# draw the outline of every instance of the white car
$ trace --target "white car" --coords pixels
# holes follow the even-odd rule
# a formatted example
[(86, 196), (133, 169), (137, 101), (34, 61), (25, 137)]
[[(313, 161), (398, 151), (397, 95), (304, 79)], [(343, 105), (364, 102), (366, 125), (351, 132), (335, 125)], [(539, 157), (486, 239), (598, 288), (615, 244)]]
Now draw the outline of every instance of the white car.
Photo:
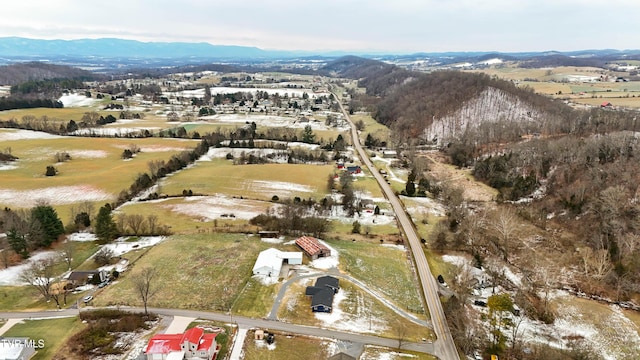
[(93, 298), (93, 296), (89, 295), (90, 296), (86, 296), (83, 298), (83, 302), (85, 303), (89, 303)]

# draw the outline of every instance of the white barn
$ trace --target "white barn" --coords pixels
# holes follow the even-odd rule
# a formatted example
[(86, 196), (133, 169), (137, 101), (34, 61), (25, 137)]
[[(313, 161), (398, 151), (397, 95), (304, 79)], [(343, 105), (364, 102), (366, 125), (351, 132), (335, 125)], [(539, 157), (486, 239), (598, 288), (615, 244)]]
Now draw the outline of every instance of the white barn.
[(278, 278), (284, 261), (287, 261), (288, 264), (297, 265), (302, 264), (302, 259), (303, 255), (302, 252), (284, 252), (274, 248), (270, 248), (263, 251), (259, 254), (252, 271), (253, 275), (261, 275)]

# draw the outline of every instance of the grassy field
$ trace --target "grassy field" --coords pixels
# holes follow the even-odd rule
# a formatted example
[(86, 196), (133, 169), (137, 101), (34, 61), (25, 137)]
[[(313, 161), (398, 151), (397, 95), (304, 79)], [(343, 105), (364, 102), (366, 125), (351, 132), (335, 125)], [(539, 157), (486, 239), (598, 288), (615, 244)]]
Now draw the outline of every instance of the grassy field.
[[(389, 338), (397, 338), (402, 335), (405, 340), (419, 342), (422, 338), (435, 339), (433, 333), (426, 328), (403, 318), (376, 299), (357, 286), (345, 280), (340, 281), (340, 293), (347, 297), (341, 301), (337, 308), (334, 300), (334, 313), (341, 310), (342, 314), (340, 319), (332, 323), (325, 322), (316, 316), (310, 309), (310, 298), (304, 295), (306, 286), (312, 285), (313, 281), (306, 279), (293, 284), (288, 288), (283, 303), (288, 305), (280, 307), (277, 318), (288, 322), (328, 328), (366, 333)], [(321, 318), (327, 314), (320, 314)]]
[[(50, 108), (42, 108), (20, 109), (0, 111), (0, 120), (4, 120), (4, 121), (12, 119), (21, 120), (23, 116), (34, 116), (39, 119), (43, 116), (47, 116), (50, 122), (58, 122), (66, 125), (71, 120), (78, 122), (82, 119), (83, 115), (88, 112), (96, 111), (96, 106), (90, 107), (79, 107), (57, 108), (56, 109)], [(117, 117), (120, 113), (104, 111), (98, 111), (99, 114), (105, 116), (111, 114)]]
[[(0, 311), (29, 311), (52, 310), (56, 310), (57, 308), (54, 300), (46, 302), (41, 294), (35, 288), (27, 286), (0, 286)], [(85, 295), (84, 293), (78, 293), (76, 294), (68, 293), (67, 298), (67, 306), (70, 306)], [(66, 307), (61, 296), (60, 301), (62, 307)]]
[(556, 313), (560, 315), (555, 318), (562, 318), (566, 328), (570, 328), (563, 331), (575, 331), (574, 328), (583, 328), (587, 327), (594, 330), (597, 335), (593, 336), (589, 336), (590, 339), (596, 341), (599, 347), (604, 346), (603, 352), (611, 354), (612, 358), (627, 359), (640, 359), (640, 349), (636, 341), (632, 337), (627, 335), (632, 331), (638, 332), (637, 326), (633, 323), (629, 324), (626, 312), (619, 311), (615, 311), (611, 306), (594, 301), (570, 296), (562, 296), (552, 300), (551, 306)]
[(167, 194), (181, 194), (183, 189), (192, 189), (194, 193), (203, 194), (213, 194), (220, 193), (233, 196), (264, 200), (271, 200), (273, 195), (277, 195), (281, 198), (299, 196), (303, 198), (313, 197), (320, 200), (326, 193), (328, 176), (334, 172), (334, 165), (279, 164), (245, 165), (233, 165), (229, 160), (217, 159), (209, 162), (199, 162), (196, 166), (168, 178), (162, 183), (162, 191)]
[(333, 354), (328, 353), (330, 341), (326, 340), (279, 333), (275, 333), (275, 343), (270, 347), (267, 346), (266, 341), (254, 340), (254, 331), (249, 331), (245, 339), (244, 348), (244, 360), (298, 360), (302, 358), (307, 359), (326, 359)]
[(273, 245), (262, 242), (256, 237), (233, 234), (196, 234), (198, 235), (173, 236), (152, 248), (114, 284), (106, 288), (94, 301), (96, 306), (124, 304), (140, 306), (142, 304), (134, 289), (133, 280), (144, 267), (156, 267), (160, 274), (156, 284), (160, 290), (149, 302), (149, 306), (190, 309), (228, 311), (249, 281), (252, 267), (259, 252)]
[(44, 340), (44, 347), (37, 352), (30, 360), (48, 360), (53, 358), (53, 356), (66, 341), (72, 335), (83, 328), (82, 322), (75, 316), (70, 318), (66, 318), (39, 320), (26, 320), (13, 326), (8, 332), (3, 335), (6, 337), (27, 337), (35, 341)]
[(379, 123), (369, 115), (363, 114), (355, 114), (350, 116), (351, 120), (355, 123), (361, 120), (365, 123), (365, 128), (360, 134), (360, 140), (363, 145), (369, 133), (378, 140), (389, 142), (390, 140), (390, 130), (384, 125)]
[[(18, 191), (42, 191), (44, 196), (51, 196), (51, 205), (57, 208), (61, 219), (67, 223), (70, 206), (61, 206), (58, 210), (58, 205), (73, 203), (75, 198), (79, 202), (86, 200), (94, 202), (98, 206), (102, 206), (104, 202), (114, 200), (121, 190), (129, 188), (139, 173), (147, 171), (148, 161), (169, 160), (172, 155), (194, 147), (197, 142), (172, 139), (162, 139), (156, 138), (136, 139), (58, 137), (50, 139), (27, 139), (11, 141), (3, 141), (3, 145), (11, 148), (13, 155), (19, 158), (16, 169), (2, 171), (2, 190), (16, 191), (16, 201), (23, 197), (32, 197), (29, 192), (22, 195)], [(122, 151), (134, 144), (143, 150), (133, 160), (125, 161), (121, 159)], [(75, 187), (77, 193), (73, 195), (55, 193), (45, 194), (46, 189), (54, 187)], [(68, 152), (73, 159), (63, 163), (55, 163), (54, 156), (58, 152)], [(44, 176), (46, 167), (53, 164), (58, 170), (58, 175), (51, 177)], [(0, 206), (21, 207), (10, 203), (1, 203)]]
[[(240, 219), (231, 220), (222, 218), (213, 220), (208, 219), (203, 216), (196, 216), (181, 212), (176, 210), (196, 203), (188, 200), (200, 200), (196, 197), (187, 198), (177, 197), (159, 201), (131, 203), (118, 209), (117, 214), (139, 214), (145, 217), (149, 215), (157, 215), (159, 224), (169, 226), (170, 231), (175, 234), (195, 233), (204, 232), (221, 232), (229, 230), (241, 230), (245, 232), (254, 232), (259, 230), (257, 227), (249, 225), (248, 221)], [(254, 209), (259, 212), (263, 212), (275, 204), (268, 201), (261, 202), (253, 201), (243, 201), (238, 200), (238, 204), (242, 204), (249, 203), (256, 204)], [(225, 207), (228, 212), (233, 213), (232, 203)], [(216, 207), (216, 204), (209, 204), (210, 207)], [(203, 212), (206, 211), (203, 207)]]
[(341, 269), (358, 279), (396, 303), (400, 307), (408, 311), (424, 316), (424, 311), (418, 290), (417, 282), (414, 275), (411, 271), (411, 263), (407, 253), (396, 248), (362, 242), (340, 241), (326, 241), (340, 252)]
[(260, 318), (267, 316), (271, 308), (276, 295), (280, 288), (281, 284), (267, 285), (262, 284), (260, 281), (250, 278), (242, 290), (237, 300), (233, 305), (232, 310), (233, 314), (239, 314), (244, 316)]

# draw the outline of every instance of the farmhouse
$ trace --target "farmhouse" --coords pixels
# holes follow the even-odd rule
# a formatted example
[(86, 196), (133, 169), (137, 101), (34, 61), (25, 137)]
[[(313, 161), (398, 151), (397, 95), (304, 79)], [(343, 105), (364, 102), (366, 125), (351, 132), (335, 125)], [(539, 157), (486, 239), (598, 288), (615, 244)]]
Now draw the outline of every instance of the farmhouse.
[(296, 245), (300, 247), (309, 257), (314, 260), (320, 257), (327, 257), (331, 255), (331, 252), (329, 248), (319, 242), (319, 240), (315, 238), (307, 236), (303, 236), (295, 240)]
[(92, 283), (100, 283), (106, 281), (108, 277), (108, 273), (103, 270), (91, 270), (87, 271), (72, 271), (68, 276), (67, 280), (75, 287), (84, 285), (88, 283), (92, 282), (94, 277), (98, 277), (100, 281), (96, 281)]
[(309, 286), (306, 288), (305, 295), (311, 296), (311, 307), (313, 312), (331, 312), (332, 308), (334, 295), (339, 291), (339, 279), (329, 276), (324, 276), (317, 279), (314, 286)]
[(278, 278), (284, 261), (292, 265), (298, 265), (302, 264), (302, 259), (303, 255), (302, 252), (284, 252), (274, 248), (270, 248), (263, 251), (259, 254), (252, 271), (253, 275), (261, 275)]
[(211, 360), (215, 359), (219, 351), (219, 347), (216, 342), (215, 338), (218, 334), (205, 334), (203, 329), (198, 327), (194, 327), (181, 334), (157, 334), (150, 339), (145, 352), (147, 360), (172, 360), (195, 359), (202, 359)]
[(348, 166), (346, 167), (347, 171), (351, 174), (360, 174), (362, 171), (361, 167), (358, 165), (354, 165), (352, 166)]

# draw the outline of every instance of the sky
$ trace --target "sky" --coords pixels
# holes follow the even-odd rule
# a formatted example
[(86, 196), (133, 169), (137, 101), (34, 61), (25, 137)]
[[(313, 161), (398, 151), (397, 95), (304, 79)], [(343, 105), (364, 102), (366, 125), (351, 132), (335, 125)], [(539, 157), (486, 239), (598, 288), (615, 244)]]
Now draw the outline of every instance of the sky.
[(557, 50), (562, 51), (593, 49), (640, 49), (640, 1), (634, 0), (313, 0), (125, 0), (21, 0), (3, 2), (0, 17), (0, 37), (12, 36), (43, 39), (121, 38), (149, 42), (206, 42), (216, 45), (239, 45), (271, 50), (343, 51), (402, 53), (460, 51), (492, 51), (509, 52)]

